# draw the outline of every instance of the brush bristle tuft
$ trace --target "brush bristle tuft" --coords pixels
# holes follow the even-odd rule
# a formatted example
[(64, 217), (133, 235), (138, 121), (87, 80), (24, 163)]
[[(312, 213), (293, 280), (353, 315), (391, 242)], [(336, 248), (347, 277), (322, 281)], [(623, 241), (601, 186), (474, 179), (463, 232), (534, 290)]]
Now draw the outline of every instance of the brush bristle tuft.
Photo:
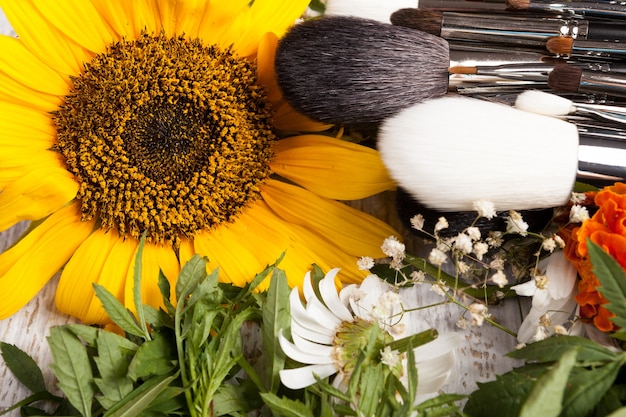
[(564, 64), (562, 65), (556, 65), (549, 74), (548, 79), (548, 86), (552, 89), (558, 92), (578, 92), (582, 74), (582, 68)]
[(280, 40), (276, 54), (275, 65), (278, 84), (286, 100), (299, 111), (315, 120), (328, 123), (348, 125), (374, 124), (417, 102), (446, 94), (448, 90), (449, 50), (447, 40), (418, 31), (366, 19), (342, 16), (329, 16), (310, 20), (296, 25)]
[(515, 10), (524, 10), (529, 8), (530, 4), (530, 0), (506, 0), (506, 2), (507, 8)]
[(441, 33), (443, 14), (441, 11), (415, 8), (402, 8), (391, 14), (390, 20), (393, 25), (415, 29), (438, 36), (442, 34)]
[(556, 118), (521, 111), (506, 105), (460, 96), (449, 95), (423, 102), (406, 109), (382, 123), (378, 137), (378, 150), (393, 179), (424, 206), (443, 211), (471, 211), (475, 200), (492, 201), (497, 211), (556, 207), (568, 202), (578, 169), (578, 132), (575, 125)]
[(572, 101), (562, 97), (539, 90), (527, 90), (518, 95), (515, 102), (515, 107), (521, 110), (549, 116), (564, 116), (576, 111), (576, 109)]
[(562, 55), (567, 55), (571, 54), (573, 47), (574, 38), (567, 36), (555, 36), (549, 38), (546, 42), (546, 48), (550, 53)]

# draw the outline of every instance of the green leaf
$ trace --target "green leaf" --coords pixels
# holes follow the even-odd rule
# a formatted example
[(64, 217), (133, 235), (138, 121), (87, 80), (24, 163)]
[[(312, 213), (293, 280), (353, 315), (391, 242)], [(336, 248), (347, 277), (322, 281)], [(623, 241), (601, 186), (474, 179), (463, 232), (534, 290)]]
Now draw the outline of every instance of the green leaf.
[(128, 367), (128, 377), (134, 381), (152, 376), (164, 375), (169, 373), (175, 368), (174, 351), (170, 341), (160, 333), (157, 333), (152, 340), (146, 342), (141, 345), (134, 356)]
[(50, 365), (56, 376), (59, 382), (59, 386), (72, 405), (78, 410), (83, 417), (87, 417), (91, 416), (91, 410), (94, 393), (93, 382), (93, 376), (89, 359), (85, 346), (81, 342), (75, 334), (65, 327), (51, 327), (48, 341), (54, 361), (54, 363)]
[(588, 369), (582, 368), (575, 368), (571, 374), (563, 403), (563, 417), (584, 417), (598, 404), (613, 384), (621, 367), (621, 359), (616, 361), (607, 363), (606, 365)]
[(315, 417), (311, 409), (301, 402), (284, 397), (281, 398), (274, 394), (270, 393), (261, 393), (261, 397), (267, 406), (278, 415), (286, 417)]
[(558, 337), (553, 337), (529, 344), (522, 348), (513, 351), (507, 354), (507, 356), (515, 359), (523, 359), (528, 362), (556, 362), (568, 351), (574, 348), (578, 348), (577, 360), (583, 365), (611, 361), (617, 357), (616, 353), (588, 339), (575, 336), (560, 336)]
[(170, 301), (171, 291), (170, 283), (161, 270), (159, 270), (158, 282), (158, 286), (165, 306), (169, 315), (173, 315), (175, 311), (175, 308)]
[(534, 417), (538, 416), (547, 417), (558, 417), (561, 413), (564, 394), (570, 373), (575, 364), (577, 354), (576, 349), (570, 349), (564, 353), (561, 359), (550, 369), (536, 381), (527, 399), (521, 409), (520, 417)]
[(416, 348), (423, 345), (428, 343), (434, 340), (438, 337), (438, 332), (435, 328), (431, 328), (404, 338), (393, 341), (389, 345), (392, 350), (396, 350), (402, 353), (406, 352), (409, 346)]
[(163, 400), (160, 396), (167, 391), (169, 386), (178, 376), (178, 374), (168, 376), (165, 375), (151, 378), (145, 382), (128, 395), (121, 401), (105, 413), (103, 417), (134, 417), (139, 415), (142, 411), (147, 410), (156, 399)]
[(501, 375), (496, 375), (496, 380), (484, 383), (477, 383), (478, 389), (471, 393), (463, 411), (473, 417), (518, 417), (520, 411), (523, 403), (530, 392), (535, 381), (544, 372), (549, 368), (544, 364), (540, 365), (527, 365), (521, 368), (518, 368)]
[(82, 340), (90, 347), (97, 348), (97, 338), (98, 334), (101, 330), (96, 327), (80, 324), (69, 324), (64, 326)]
[(118, 335), (107, 331), (100, 331), (97, 338), (98, 353), (94, 360), (101, 378), (95, 378), (94, 381), (102, 394), (98, 399), (99, 403), (107, 410), (120, 401), (133, 390), (133, 383), (131, 379), (126, 376), (128, 368), (128, 356), (123, 353), (133, 346), (136, 347), (133, 343)]
[(290, 315), (289, 295), (290, 291), (284, 271), (279, 269), (274, 269), (270, 282), (266, 300), (263, 304), (262, 309), (262, 332), (264, 349), (268, 359), (267, 370), (267, 374), (269, 381), (268, 392), (276, 393), (280, 385), (280, 380), (279, 371), (284, 368), (285, 360), (285, 356), (279, 346), (279, 332), (283, 329), (289, 329), (291, 316)]
[(225, 415), (232, 415), (235, 413), (241, 413), (245, 414), (261, 407), (263, 404), (259, 395), (259, 391), (257, 387), (249, 381), (245, 380), (239, 380), (237, 385), (231, 384), (223, 384), (216, 393), (213, 400), (214, 405), (213, 409), (216, 416)]
[(49, 401), (53, 402), (58, 403), (65, 401), (65, 399), (61, 397), (58, 397), (46, 391), (39, 391), (5, 409), (0, 412), (0, 416), (33, 403), (41, 401)]
[(206, 270), (206, 260), (198, 255), (194, 255), (191, 259), (184, 264), (177, 280), (176, 287), (176, 298), (179, 303), (190, 295), (204, 278), (207, 275)]
[(626, 417), (626, 407), (623, 407), (617, 410), (616, 410), (606, 417)]
[(3, 342), (0, 342), (0, 351), (7, 367), (24, 386), (34, 393), (46, 391), (43, 375), (40, 369), (31, 356), (14, 345)]
[(602, 248), (588, 239), (587, 245), (594, 273), (601, 285), (597, 290), (610, 302), (603, 306), (617, 316), (612, 319), (616, 326), (623, 328), (626, 327), (626, 272), (616, 260), (608, 254), (602, 250)]
[(137, 314), (138, 322), (145, 340), (150, 340), (151, 338), (149, 331), (148, 331), (143, 308), (143, 303), (141, 297), (141, 283), (142, 265), (143, 253), (147, 232), (144, 231), (140, 239), (140, 240), (135, 259), (133, 279), (133, 298), (134, 304)]
[(124, 307), (116, 297), (105, 288), (96, 283), (93, 284), (96, 295), (102, 303), (103, 307), (110, 319), (124, 331), (128, 333), (145, 339), (146, 335), (143, 330), (138, 324), (133, 314)]

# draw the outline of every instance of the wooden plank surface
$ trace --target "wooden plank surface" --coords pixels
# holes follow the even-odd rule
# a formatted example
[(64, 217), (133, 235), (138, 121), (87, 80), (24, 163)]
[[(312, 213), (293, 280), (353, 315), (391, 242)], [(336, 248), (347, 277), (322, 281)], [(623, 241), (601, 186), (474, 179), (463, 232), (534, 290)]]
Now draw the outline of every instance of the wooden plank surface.
[[(437, 328), (440, 332), (455, 331), (462, 335), (462, 340), (457, 348), (458, 360), (449, 382), (443, 389), (448, 392), (467, 393), (476, 388), (475, 382), (493, 379), (496, 373), (500, 373), (510, 369), (514, 362), (501, 356), (514, 348), (517, 342), (514, 338), (498, 329), (487, 325), (463, 330), (456, 328), (456, 323), (462, 310), (455, 306), (446, 305), (421, 311), (418, 316), (421, 324), (413, 323), (417, 327), (422, 328), (426, 325)], [(49, 388), (54, 386), (54, 377), (48, 366), (52, 359), (46, 341), (46, 337), (51, 326), (64, 324), (75, 321), (69, 317), (59, 313), (54, 306), (54, 293), (57, 279), (53, 279), (26, 307), (10, 318), (0, 321), (0, 341), (14, 344), (31, 354), (44, 369), (44, 374)], [(30, 393), (14, 379), (4, 363), (0, 359), (0, 408), (5, 408), (26, 397)], [(401, 228), (393, 207), (393, 193), (386, 194), (351, 204), (386, 220), (397, 228)], [(518, 306), (514, 301), (491, 309), (495, 317), (505, 326), (515, 331), (519, 325)], [(404, 298), (408, 308), (441, 301), (441, 298), (429, 290), (427, 286), (418, 286)], [(0, 251), (4, 250), (19, 234), (25, 225), (20, 225), (0, 234)], [(421, 251), (422, 241), (404, 233), (408, 248), (415, 252)], [(14, 412), (9, 416), (18, 416), (20, 413)]]

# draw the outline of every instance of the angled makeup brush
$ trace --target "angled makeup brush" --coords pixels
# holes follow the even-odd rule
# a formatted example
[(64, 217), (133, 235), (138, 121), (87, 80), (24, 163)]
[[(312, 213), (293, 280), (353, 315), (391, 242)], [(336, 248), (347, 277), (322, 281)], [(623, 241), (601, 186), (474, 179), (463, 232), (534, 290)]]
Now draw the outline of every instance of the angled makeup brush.
[(515, 101), (515, 107), (522, 110), (550, 116), (561, 117), (570, 115), (589, 116), (617, 123), (626, 124), (626, 107), (595, 104), (580, 103), (576, 103), (564, 97), (538, 90), (527, 90), (520, 94)]
[(454, 95), (448, 95), (411, 106), (381, 124), (378, 140), (379, 152), (392, 177), (412, 196), (425, 206), (442, 211), (471, 211), (475, 200), (486, 200), (494, 202), (496, 210), (517, 210), (556, 207), (567, 203), (580, 168), (597, 170), (595, 174), (626, 176), (626, 149), (620, 148), (626, 144), (615, 141), (608, 150), (614, 156), (593, 153), (587, 147), (594, 147), (593, 143), (580, 146), (578, 131), (575, 125), (556, 118), (527, 112), (502, 104)]
[(450, 12), (418, 8), (406, 8), (398, 10), (391, 15), (390, 20), (394, 25), (412, 28), (440, 36), (450, 41), (454, 40), (465, 41), (478, 41), (486, 43), (493, 43), (536, 46), (544, 46), (546, 39), (553, 36), (575, 36), (579, 39), (615, 40), (626, 39), (626, 34), (623, 23), (616, 24), (612, 22), (596, 21), (592, 22), (586, 19), (574, 18), (548, 17), (529, 14), (468, 13)]
[(378, 122), (408, 106), (426, 99), (446, 94), (448, 90), (449, 47), (447, 42), (439, 37), (411, 29), (366, 19), (343, 16), (328, 16), (306, 21), (292, 27), (279, 42), (276, 54), (275, 65), (278, 84), (285, 98), (294, 108), (318, 121), (340, 124), (369, 124)]
[(586, 93), (597, 93), (621, 97), (626, 97), (626, 74), (613, 73), (598, 71), (586, 70), (577, 66), (564, 64), (555, 66), (548, 76), (548, 84), (550, 88), (558, 92), (564, 92), (573, 93), (577, 92)]

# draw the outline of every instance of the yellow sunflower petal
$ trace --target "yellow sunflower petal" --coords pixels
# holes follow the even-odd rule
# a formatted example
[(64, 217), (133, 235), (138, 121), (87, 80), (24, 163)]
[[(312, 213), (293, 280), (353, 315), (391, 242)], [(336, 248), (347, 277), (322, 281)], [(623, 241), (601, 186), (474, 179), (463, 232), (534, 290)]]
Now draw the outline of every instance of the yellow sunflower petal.
[(16, 81), (33, 90), (52, 95), (64, 95), (68, 92), (70, 83), (69, 78), (64, 77), (43, 63), (24, 47), (23, 43), (19, 40), (15, 38), (6, 36), (0, 36), (0, 50), (3, 52), (0, 55), (0, 71), (7, 77)]
[(62, 102), (61, 97), (56, 96), (36, 91), (24, 85), (12, 78), (5, 76), (0, 68), (0, 76), (2, 76), (2, 83), (0, 83), (0, 101), (16, 105), (27, 106), (42, 111), (50, 112), (56, 110)]
[(0, 255), (0, 319), (6, 318), (25, 305), (68, 260), (79, 246), (89, 235), (93, 229), (94, 223), (80, 221), (80, 204), (73, 204), (57, 211), (11, 248)]
[(380, 220), (337, 201), (324, 199), (302, 188), (279, 181), (268, 181), (262, 192), (263, 197), (270, 207), (284, 219), (290, 222), (308, 227), (326, 238), (348, 253), (355, 256), (365, 256), (380, 257), (385, 256), (379, 248), (384, 239), (392, 235), (400, 235), (393, 228)]
[(45, 150), (51, 147), (55, 142), (56, 131), (48, 113), (33, 108), (0, 101), (0, 133), (0, 146), (18, 146), (33, 149)]
[(273, 112), (273, 123), (276, 128), (280, 130), (317, 132), (326, 130), (332, 126), (316, 122), (297, 112), (285, 101), (276, 80), (274, 63), (275, 57), (275, 52), (278, 41), (277, 35), (271, 32), (267, 32), (261, 39), (258, 50), (257, 57), (257, 66), (258, 82), (266, 87), (268, 94), (268, 98), (272, 106)]
[(156, 3), (157, 4), (162, 29), (170, 36), (185, 34), (191, 38), (198, 37), (198, 29), (204, 15), (205, 11), (210, 3), (205, 0), (161, 0)]
[(249, 56), (255, 53), (262, 37), (267, 32), (273, 32), (280, 36), (301, 16), (306, 9), (310, 1), (308, 0), (255, 0), (250, 9), (250, 19), (243, 32), (234, 46), (241, 56)]
[(50, 214), (63, 206), (75, 197), (78, 188), (78, 184), (69, 172), (61, 168), (41, 168), (32, 171), (4, 188), (0, 196), (0, 230), (5, 230), (23, 220), (38, 220)]
[(2, 155), (0, 158), (0, 189), (4, 188), (10, 183), (19, 179), (33, 170), (43, 167), (51, 169), (63, 166), (63, 160), (61, 155), (55, 152), (49, 151), (41, 151), (28, 153), (20, 151), (9, 155)]
[(365, 198), (386, 190), (394, 189), (395, 184), (389, 175), (377, 151), (360, 145), (322, 135), (303, 135), (280, 140), (275, 145), (276, 155), (271, 165), (274, 172), (297, 183), (319, 195), (327, 198), (345, 200), (353, 200)]
[[(118, 239), (117, 233), (107, 233), (100, 228), (93, 232), (77, 249), (63, 270), (56, 292), (56, 306), (62, 312), (76, 317), (87, 323), (101, 323), (106, 322), (106, 315), (101, 307), (99, 309), (92, 307), (97, 301), (92, 283), (98, 282), (102, 274), (102, 268)], [(116, 295), (115, 289), (111, 292)], [(112, 290), (107, 286), (108, 291)]]
[(0, 0), (0, 5), (23, 45), (45, 64), (65, 75), (75, 75), (80, 73), (82, 69), (82, 63), (87, 61), (91, 58), (92, 54), (69, 38), (48, 21), (46, 17), (40, 12), (34, 0)]
[[(172, 296), (174, 294), (176, 282), (180, 269), (179, 262), (170, 244), (166, 245), (146, 243), (143, 249), (141, 268), (141, 291), (142, 303), (150, 305), (156, 308), (164, 307), (163, 300), (158, 285), (159, 271), (162, 271), (170, 284)], [(132, 311), (136, 311), (134, 303), (134, 280), (135, 258), (134, 256), (127, 273), (124, 294), (124, 303), (126, 307)]]
[[(102, 17), (91, 1), (79, 0), (66, 0), (57, 2), (43, 1), (38, 2), (36, 6), (40, 13), (45, 16), (46, 20), (69, 38), (84, 48), (97, 54), (105, 51), (106, 46), (110, 44), (115, 37), (115, 32)], [(78, 23), (83, 21), (83, 25)]]
[(238, 286), (242, 286), (251, 280), (259, 272), (265, 267), (267, 261), (259, 259), (256, 253), (250, 251), (243, 242), (243, 239), (235, 233), (227, 226), (221, 226), (216, 229), (209, 231), (203, 231), (197, 234), (194, 239), (194, 247), (197, 253), (208, 258), (209, 261), (207, 267), (210, 271), (218, 267), (220, 271), (220, 280), (224, 282), (230, 282)]
[(236, 30), (241, 26), (240, 19), (249, 13), (248, 0), (218, 0), (209, 2), (206, 9), (201, 23), (198, 29), (198, 37), (203, 40), (206, 44), (217, 44), (223, 47), (230, 47), (233, 43), (235, 37), (240, 33)]

